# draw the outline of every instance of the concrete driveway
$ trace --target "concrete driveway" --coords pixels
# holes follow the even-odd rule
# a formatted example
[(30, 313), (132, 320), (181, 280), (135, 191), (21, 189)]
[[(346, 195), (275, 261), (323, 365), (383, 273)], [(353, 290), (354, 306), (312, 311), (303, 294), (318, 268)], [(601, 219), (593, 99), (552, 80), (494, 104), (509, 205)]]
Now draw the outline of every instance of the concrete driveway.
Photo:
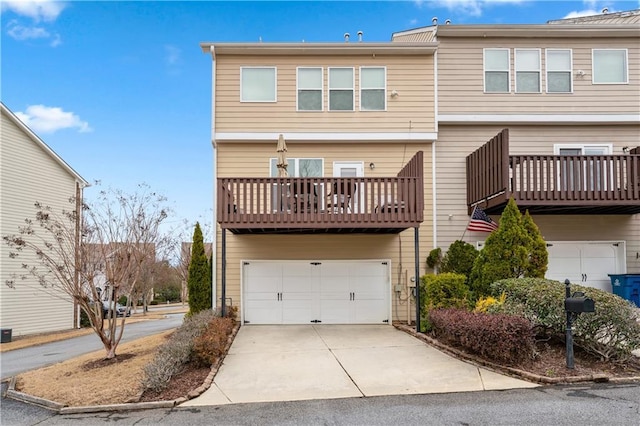
[(242, 326), (210, 389), (200, 396), (180, 406), (216, 405), (235, 403), (324, 399), (402, 394), (416, 394), (529, 388), (537, 385), (492, 372), (455, 359), (429, 346), (417, 339), (388, 325), (323, 325), (259, 326)]

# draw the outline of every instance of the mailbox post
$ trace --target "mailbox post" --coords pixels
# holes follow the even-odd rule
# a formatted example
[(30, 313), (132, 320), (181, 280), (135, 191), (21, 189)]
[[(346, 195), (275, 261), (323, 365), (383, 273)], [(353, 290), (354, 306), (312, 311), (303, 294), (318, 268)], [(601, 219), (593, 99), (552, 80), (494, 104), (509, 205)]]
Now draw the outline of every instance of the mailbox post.
[(593, 299), (588, 298), (581, 292), (577, 292), (571, 295), (570, 282), (567, 278), (565, 281), (565, 300), (566, 322), (566, 358), (567, 368), (574, 369), (574, 356), (572, 330), (572, 322), (577, 318), (579, 314), (586, 312), (595, 312), (595, 304)]

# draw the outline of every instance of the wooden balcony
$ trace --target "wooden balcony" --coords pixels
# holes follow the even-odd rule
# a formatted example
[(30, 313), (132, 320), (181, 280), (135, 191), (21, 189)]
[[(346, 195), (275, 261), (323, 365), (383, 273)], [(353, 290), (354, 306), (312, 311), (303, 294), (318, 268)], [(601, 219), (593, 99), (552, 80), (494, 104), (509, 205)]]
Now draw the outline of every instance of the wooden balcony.
[(221, 227), (237, 234), (256, 233), (397, 233), (408, 228), (417, 226), (423, 221), (424, 203), (423, 180), (423, 153), (419, 151), (395, 177), (345, 178), (308, 177), (302, 178), (219, 178), (217, 182), (217, 220)]
[(466, 158), (467, 180), (467, 202), (470, 214), (474, 205), (478, 205), (491, 214), (500, 214), (511, 196), (522, 210), (528, 209), (531, 214), (635, 214), (640, 213), (640, 155), (633, 153), (622, 155), (582, 155), (578, 156), (542, 155), (509, 155), (509, 139), (508, 128), (499, 134)]

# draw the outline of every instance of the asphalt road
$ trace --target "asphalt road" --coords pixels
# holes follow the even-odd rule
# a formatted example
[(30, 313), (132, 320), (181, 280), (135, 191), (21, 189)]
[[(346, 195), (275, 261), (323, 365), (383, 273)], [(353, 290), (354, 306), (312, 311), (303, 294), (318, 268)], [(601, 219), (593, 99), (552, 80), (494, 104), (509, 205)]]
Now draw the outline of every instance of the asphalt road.
[(3, 426), (41, 425), (45, 426), (77, 424), (88, 425), (103, 425), (117, 422), (118, 426), (137, 425), (362, 425), (578, 425), (638, 425), (640, 421), (640, 385), (617, 385), (595, 384), (591, 385), (558, 386), (502, 391), (490, 391), (442, 394), (395, 396), (290, 402), (241, 404), (183, 409), (168, 409), (76, 415), (56, 415), (46, 410), (25, 405), (21, 410), (15, 401), (6, 406), (7, 400), (3, 400), (0, 422)]
[[(19, 373), (60, 362), (83, 354), (102, 349), (102, 344), (96, 335), (93, 333), (88, 335), (27, 348), (10, 351), (0, 354), (0, 372), (2, 379), (13, 376)], [(167, 314), (165, 319), (138, 322), (126, 325), (121, 343), (162, 332), (166, 330), (178, 327), (182, 322), (184, 314)]]

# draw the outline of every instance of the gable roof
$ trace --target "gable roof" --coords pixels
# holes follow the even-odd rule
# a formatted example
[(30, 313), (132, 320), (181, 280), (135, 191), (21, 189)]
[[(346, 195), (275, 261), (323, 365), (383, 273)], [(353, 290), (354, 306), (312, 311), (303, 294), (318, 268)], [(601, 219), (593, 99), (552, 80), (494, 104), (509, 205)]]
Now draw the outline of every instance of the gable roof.
[(78, 182), (83, 187), (87, 187), (91, 185), (70, 166), (23, 122), (7, 107), (4, 103), (0, 102), (0, 109), (3, 115), (5, 115), (25, 134), (37, 145), (39, 146)]
[(554, 24), (552, 25), (561, 24), (625, 24), (640, 23), (640, 9), (613, 13), (607, 13), (605, 10), (600, 14), (579, 17), (554, 20), (547, 21), (547, 24)]

